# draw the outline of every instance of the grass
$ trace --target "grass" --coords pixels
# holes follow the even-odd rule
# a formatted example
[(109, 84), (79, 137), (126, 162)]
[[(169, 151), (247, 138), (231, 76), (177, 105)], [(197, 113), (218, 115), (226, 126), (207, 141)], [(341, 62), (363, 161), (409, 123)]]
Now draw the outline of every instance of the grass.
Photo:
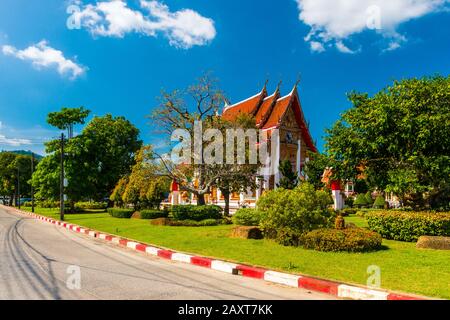
[[(233, 226), (201, 227), (157, 227), (144, 220), (124, 219), (115, 219), (104, 213), (66, 215), (66, 221), (86, 227), (159, 246), (190, 253), (289, 272), (310, 275), (333, 280), (365, 285), (368, 277), (367, 270), (369, 266), (375, 265), (381, 267), (382, 288), (434, 297), (450, 299), (450, 251), (417, 250), (414, 243), (383, 240), (384, 250), (371, 253), (324, 253), (290, 247), (283, 247), (270, 240), (255, 240), (233, 239), (229, 235)], [(58, 209), (38, 209), (36, 213), (59, 219)], [(362, 227), (367, 225), (364, 218), (352, 216), (344, 218), (348, 221)], [(22, 208), (29, 211), (29, 208)]]

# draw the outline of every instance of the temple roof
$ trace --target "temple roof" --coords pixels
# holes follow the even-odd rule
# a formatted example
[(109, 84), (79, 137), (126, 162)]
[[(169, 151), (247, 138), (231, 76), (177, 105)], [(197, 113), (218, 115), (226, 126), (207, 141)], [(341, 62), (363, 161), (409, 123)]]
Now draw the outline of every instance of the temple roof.
[(240, 114), (246, 113), (254, 117), (255, 117), (257, 127), (264, 130), (278, 129), (282, 124), (282, 120), (290, 108), (293, 109), (297, 122), (302, 133), (303, 139), (309, 149), (314, 152), (318, 152), (315, 146), (303, 113), (296, 85), (292, 91), (287, 95), (283, 97), (280, 97), (279, 88), (277, 88), (276, 92), (268, 97), (265, 85), (261, 92), (247, 99), (233, 105), (225, 107), (222, 117), (226, 120), (231, 121), (235, 120)]
[(238, 115), (243, 113), (250, 114), (254, 116), (258, 110), (261, 103), (267, 94), (265, 86), (261, 92), (247, 99), (237, 103), (233, 105), (226, 106), (223, 112), (222, 117), (226, 120), (230, 121), (236, 119)]

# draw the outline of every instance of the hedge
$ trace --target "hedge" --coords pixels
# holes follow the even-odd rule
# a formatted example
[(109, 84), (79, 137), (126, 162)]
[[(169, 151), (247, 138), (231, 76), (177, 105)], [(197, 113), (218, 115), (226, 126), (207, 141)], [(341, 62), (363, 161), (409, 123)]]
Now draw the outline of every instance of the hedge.
[(177, 206), (173, 206), (171, 209), (171, 214), (174, 220), (182, 221), (187, 220), (201, 221), (209, 219), (213, 219), (215, 220), (222, 219), (222, 208), (218, 206), (206, 206), (184, 205)]
[(261, 219), (261, 212), (255, 209), (245, 208), (241, 208), (243, 209), (240, 209), (233, 215), (232, 220), (234, 224), (242, 226), (259, 226)]
[(134, 213), (134, 210), (128, 209), (110, 208), (107, 210), (110, 215), (115, 218), (126, 219), (131, 219)]
[(384, 238), (401, 241), (412, 242), (417, 241), (420, 236), (450, 236), (450, 213), (415, 212), (387, 211), (372, 211), (365, 215), (370, 229), (381, 234)]
[(222, 224), (222, 220), (208, 219), (204, 219), (206, 220), (199, 221), (191, 220), (175, 221), (171, 221), (169, 225), (173, 227), (200, 227), (217, 226)]
[(140, 213), (141, 220), (142, 219), (147, 220), (151, 220), (161, 218), (167, 218), (169, 214), (167, 211), (153, 210), (142, 210)]
[(75, 205), (75, 209), (78, 210), (82, 211), (83, 210), (105, 210), (108, 206), (109, 205), (105, 202), (77, 202)]
[(365, 229), (357, 228), (349, 228), (344, 230), (328, 229), (320, 229), (312, 231), (304, 236), (303, 236), (301, 241), (302, 245), (305, 249), (312, 249), (317, 251), (330, 252), (364, 252), (373, 251), (381, 249), (382, 237), (378, 234)]

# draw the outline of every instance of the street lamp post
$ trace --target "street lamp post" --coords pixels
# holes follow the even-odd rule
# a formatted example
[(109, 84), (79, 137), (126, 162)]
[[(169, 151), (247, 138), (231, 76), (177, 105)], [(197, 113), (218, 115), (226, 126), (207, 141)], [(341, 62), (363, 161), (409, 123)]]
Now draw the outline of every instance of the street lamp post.
[[(34, 191), (33, 184), (31, 181), (31, 197), (32, 209), (32, 213), (36, 212), (35, 211), (34, 204)], [(32, 151), (31, 158), (31, 176), (33, 175), (34, 171), (34, 154)]]
[(65, 178), (64, 169), (64, 133), (62, 133), (61, 136), (61, 150), (60, 165), (61, 169), (60, 176), (60, 220), (64, 222), (64, 187), (65, 183), (64, 182)]
[(18, 202), (18, 206), (19, 210), (21, 208), (21, 204), (20, 202), (21, 198), (20, 193), (20, 168), (18, 163), (17, 173), (18, 171), (17, 178), (17, 192)]

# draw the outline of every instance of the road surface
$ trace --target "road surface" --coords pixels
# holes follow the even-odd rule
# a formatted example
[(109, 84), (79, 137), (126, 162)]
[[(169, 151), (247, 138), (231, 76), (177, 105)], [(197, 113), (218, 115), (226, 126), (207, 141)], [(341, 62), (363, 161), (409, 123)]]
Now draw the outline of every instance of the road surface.
[[(259, 280), (235, 276), (200, 267), (164, 260), (138, 253), (49, 224), (0, 208), (0, 299), (53, 300), (127, 299), (132, 300), (211, 300), (232, 300), (253, 299), (278, 300), (333, 299), (333, 297), (316, 293), (312, 293), (302, 289), (284, 287)], [(81, 271), (79, 281), (73, 280), (77, 270)]]

